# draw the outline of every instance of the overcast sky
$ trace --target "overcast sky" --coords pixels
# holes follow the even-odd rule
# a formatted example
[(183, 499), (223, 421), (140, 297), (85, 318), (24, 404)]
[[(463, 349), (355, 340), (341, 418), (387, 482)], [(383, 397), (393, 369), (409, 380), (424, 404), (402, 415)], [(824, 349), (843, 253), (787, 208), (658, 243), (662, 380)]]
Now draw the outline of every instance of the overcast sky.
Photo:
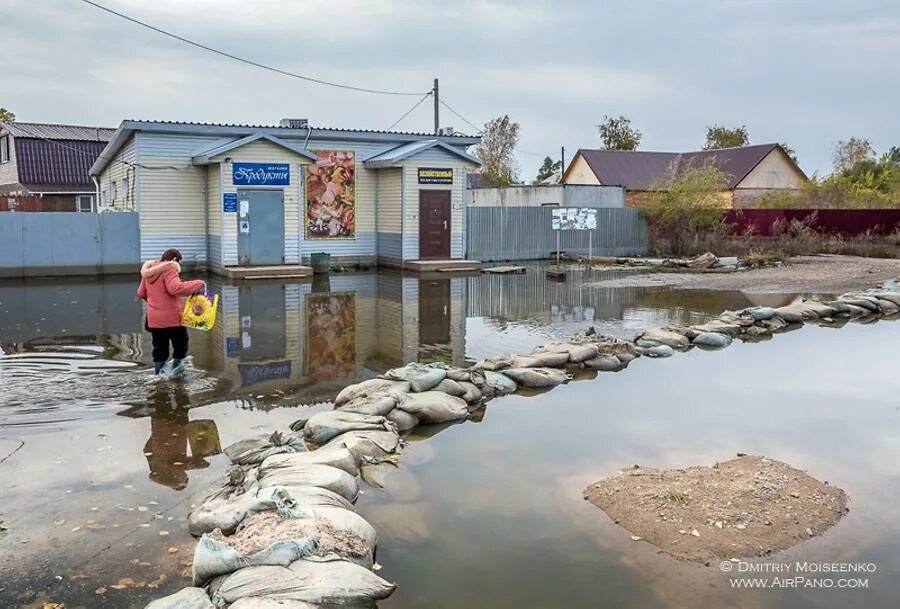
[[(770, 0), (563, 2), (513, 1), (171, 0), (98, 0), (110, 7), (208, 45), (292, 71), (357, 86), (425, 93), (439, 76), (442, 98), (476, 126), (504, 112), (523, 125), (518, 160), (523, 178), (531, 180), (544, 155), (557, 156), (564, 145), (569, 159), (577, 148), (599, 147), (596, 125), (604, 115), (627, 115), (643, 133), (642, 150), (689, 150), (701, 147), (707, 124), (747, 125), (752, 143), (784, 141), (796, 150), (803, 170), (828, 172), (833, 142), (853, 136), (869, 137), (879, 152), (900, 143), (900, 1)], [(13, 110), (21, 120), (115, 126), (124, 118), (270, 124), (284, 117), (309, 118), (314, 126), (385, 129), (410, 108), (417, 99), (356, 93), (295, 80), (209, 54), (134, 25), (75, 0), (0, 0), (1, 105)], [(430, 132), (433, 118), (429, 99), (396, 128)], [(444, 109), (440, 122), (470, 133), (473, 129)]]

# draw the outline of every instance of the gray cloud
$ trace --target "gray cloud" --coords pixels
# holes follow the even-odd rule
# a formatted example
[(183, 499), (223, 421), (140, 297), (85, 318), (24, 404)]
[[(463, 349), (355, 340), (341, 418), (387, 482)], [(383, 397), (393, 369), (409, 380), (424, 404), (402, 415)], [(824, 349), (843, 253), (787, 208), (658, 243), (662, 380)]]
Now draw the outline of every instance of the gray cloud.
[[(754, 142), (786, 141), (798, 151), (802, 167), (810, 172), (828, 170), (833, 141), (853, 135), (869, 137), (880, 151), (900, 142), (895, 110), (900, 84), (895, 75), (900, 53), (900, 4), (893, 2), (734, 0), (722, 2), (538, 2), (454, 2), (386, 0), (379, 2), (269, 0), (265, 2), (108, 0), (111, 7), (205, 43), (301, 73), (367, 87), (427, 91), (434, 76), (440, 76), (443, 98), (476, 125), (505, 112), (523, 124), (520, 161), (525, 179), (532, 177), (542, 155), (598, 145), (595, 125), (604, 114), (627, 114), (644, 134), (643, 149), (679, 150), (700, 147), (707, 123), (746, 124)], [(16, 111), (20, 119), (114, 125), (124, 118), (273, 123), (283, 116), (308, 117), (316, 125), (385, 128), (412, 106), (414, 98), (371, 96), (300, 82), (222, 59), (137, 27), (73, 0), (2, 0), (0, 17), (5, 26), (0, 42), (5, 84), (0, 103)], [(430, 104), (423, 104), (398, 127), (426, 131), (431, 127)], [(441, 122), (468, 131), (467, 125), (444, 110)]]

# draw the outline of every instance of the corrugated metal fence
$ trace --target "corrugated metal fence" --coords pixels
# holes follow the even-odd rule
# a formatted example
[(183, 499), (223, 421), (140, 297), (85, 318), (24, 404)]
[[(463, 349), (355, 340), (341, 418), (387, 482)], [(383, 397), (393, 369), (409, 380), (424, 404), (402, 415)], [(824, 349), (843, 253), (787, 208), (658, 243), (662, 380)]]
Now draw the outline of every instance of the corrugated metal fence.
[(105, 273), (134, 272), (140, 264), (138, 216), (137, 212), (97, 213), (59, 212), (26, 213), (0, 212), (0, 277), (56, 276), (61, 275), (91, 275)]
[[(493, 261), (540, 259), (546, 258), (557, 249), (557, 234), (551, 227), (552, 207), (468, 207), (467, 212), (467, 257), (474, 260)], [(597, 208), (598, 227), (589, 238), (589, 231), (560, 231), (560, 250), (570, 255), (587, 255), (590, 238), (593, 256), (619, 256), (645, 253), (648, 246), (648, 235), (647, 226), (638, 209), (626, 208)]]

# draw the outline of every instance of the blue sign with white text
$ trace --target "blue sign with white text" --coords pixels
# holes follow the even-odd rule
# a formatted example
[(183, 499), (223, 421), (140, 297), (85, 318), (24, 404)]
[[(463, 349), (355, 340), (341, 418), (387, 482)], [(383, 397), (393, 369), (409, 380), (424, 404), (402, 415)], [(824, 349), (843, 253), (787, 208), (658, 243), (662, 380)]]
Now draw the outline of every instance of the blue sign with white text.
[(223, 193), (223, 212), (238, 212), (238, 204), (237, 193)]
[(232, 167), (233, 171), (233, 184), (244, 186), (286, 186), (290, 184), (290, 165), (285, 163), (233, 163)]

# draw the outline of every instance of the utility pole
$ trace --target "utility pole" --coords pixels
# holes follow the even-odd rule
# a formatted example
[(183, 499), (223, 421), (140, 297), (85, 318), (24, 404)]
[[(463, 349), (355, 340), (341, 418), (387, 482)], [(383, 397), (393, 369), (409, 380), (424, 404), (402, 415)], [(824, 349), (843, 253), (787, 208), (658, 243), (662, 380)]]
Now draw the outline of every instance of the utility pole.
[(562, 177), (566, 169), (565, 158), (565, 146), (561, 147), (561, 161), (560, 178), (560, 182), (562, 182)]
[(434, 112), (434, 135), (438, 135), (440, 130), (439, 109), (439, 79), (435, 78), (432, 92), (433, 96)]

